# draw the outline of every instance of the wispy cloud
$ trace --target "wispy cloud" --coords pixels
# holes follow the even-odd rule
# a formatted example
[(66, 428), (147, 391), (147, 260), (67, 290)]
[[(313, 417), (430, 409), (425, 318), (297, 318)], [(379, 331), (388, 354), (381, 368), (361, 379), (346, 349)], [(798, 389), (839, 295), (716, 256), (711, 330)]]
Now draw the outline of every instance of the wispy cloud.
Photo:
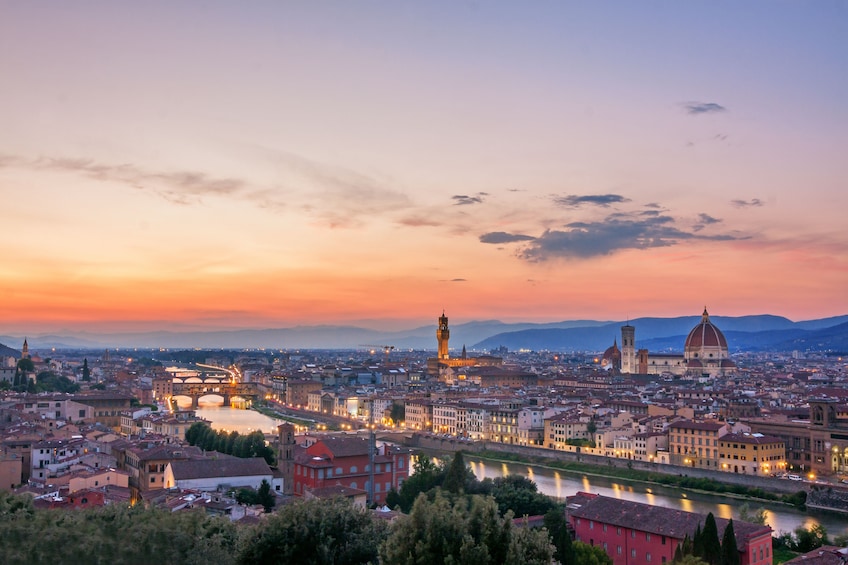
[(749, 200), (736, 199), (731, 201), (732, 205), (738, 208), (755, 207), (759, 207), (765, 204), (758, 198), (754, 198)]
[(244, 200), (264, 209), (295, 209), (314, 217), (332, 227), (348, 227), (360, 224), (377, 215), (405, 210), (412, 206), (409, 196), (389, 185), (387, 181), (344, 168), (328, 165), (289, 153), (275, 151), (270, 157), (273, 165), (283, 180), (276, 186), (262, 185), (246, 178), (220, 177), (202, 171), (190, 170), (157, 170), (131, 163), (113, 164), (82, 158), (75, 159), (44, 157), (32, 159), (11, 155), (0, 155), (0, 167), (14, 166), (82, 175), (95, 180), (120, 183), (138, 190), (146, 191), (177, 205), (199, 205), (207, 198), (228, 198)]
[(490, 232), (480, 236), (479, 239), (481, 243), (497, 244), (511, 243), (525, 241), (532, 241), (536, 239), (535, 237), (521, 234), (512, 234), (505, 232)]
[(438, 227), (443, 225), (443, 222), (425, 216), (411, 215), (399, 219), (398, 223), (404, 226), (411, 227)]
[(701, 213), (698, 215), (698, 219), (696, 223), (693, 227), (693, 231), (698, 232), (704, 229), (706, 226), (721, 223), (723, 220), (716, 218), (705, 213)]
[(604, 207), (608, 207), (613, 204), (630, 202), (630, 199), (618, 194), (598, 194), (594, 195), (571, 195), (554, 197), (554, 202), (560, 205), (567, 207), (576, 208), (586, 204)]
[(489, 195), (485, 192), (478, 192), (475, 196), (461, 195), (455, 195), (451, 197), (454, 201), (454, 205), (461, 206), (466, 205), (479, 204), (484, 202), (484, 197)]
[(725, 107), (717, 103), (711, 102), (689, 102), (682, 104), (688, 115), (698, 115), (712, 113), (718, 113), (728, 111)]

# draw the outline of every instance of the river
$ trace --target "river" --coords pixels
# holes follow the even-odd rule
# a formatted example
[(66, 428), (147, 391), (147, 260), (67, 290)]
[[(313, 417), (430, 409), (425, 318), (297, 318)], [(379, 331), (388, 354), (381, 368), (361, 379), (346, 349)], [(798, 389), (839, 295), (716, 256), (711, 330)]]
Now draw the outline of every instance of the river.
[[(202, 399), (196, 412), (197, 416), (201, 417), (211, 422), (213, 429), (219, 429), (229, 431), (236, 431), (241, 434), (248, 434), (257, 430), (267, 433), (275, 433), (278, 425), (284, 423), (284, 420), (272, 418), (254, 410), (236, 408), (228, 406), (223, 406), (219, 403), (213, 402), (206, 403)], [(181, 404), (179, 408), (188, 408), (190, 404)]]
[[(511, 473), (528, 477), (536, 483), (540, 492), (560, 499), (582, 491), (633, 501), (704, 514), (711, 512), (717, 517), (739, 519), (739, 508), (744, 502), (713, 495), (681, 492), (679, 489), (659, 486), (649, 486), (639, 483), (630, 483), (617, 479), (568, 473), (549, 468), (515, 463), (502, 463), (483, 460), (465, 455), (477, 479), (502, 477)], [(807, 528), (819, 524), (823, 525), (831, 538), (839, 534), (848, 535), (848, 516), (827, 512), (801, 512), (785, 506), (748, 502), (752, 511), (763, 506), (766, 510), (766, 520), (776, 533), (789, 532), (800, 526)]]
[[(526, 476), (536, 483), (540, 492), (561, 499), (581, 491), (590, 492), (616, 498), (705, 514), (711, 512), (718, 517), (739, 519), (738, 512), (742, 502), (718, 496), (682, 492), (678, 489), (659, 486), (648, 486), (638, 483), (628, 483), (619, 479), (572, 474), (545, 467), (514, 463), (499, 463), (480, 459), (465, 455), (477, 479), (494, 478), (511, 474)], [(749, 507), (753, 510), (763, 506), (766, 510), (767, 521), (776, 533), (789, 532), (800, 526), (808, 527), (819, 524), (825, 527), (831, 538), (840, 534), (848, 535), (848, 517), (836, 513), (818, 512), (801, 512), (785, 506), (750, 502)], [(197, 414), (213, 423), (213, 428), (248, 433), (258, 430), (268, 433), (276, 433), (276, 428), (283, 420), (269, 417), (253, 410), (244, 410), (201, 401)]]

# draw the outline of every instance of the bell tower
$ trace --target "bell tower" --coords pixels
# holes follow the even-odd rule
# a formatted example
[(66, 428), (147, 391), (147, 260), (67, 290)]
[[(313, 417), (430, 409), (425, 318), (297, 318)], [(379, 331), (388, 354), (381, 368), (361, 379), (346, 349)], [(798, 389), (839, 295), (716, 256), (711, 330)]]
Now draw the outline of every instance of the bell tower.
[(449, 359), (449, 345), (448, 345), (450, 334), (448, 326), (448, 319), (443, 310), (443, 314), (438, 318), (438, 327), (436, 333), (438, 344), (438, 353), (437, 358), (440, 360), (445, 360)]
[(278, 461), (278, 466), (283, 476), (283, 494), (289, 495), (293, 495), (294, 477), (294, 448), (296, 443), (295, 438), (295, 426), (289, 423), (278, 425), (278, 442), (279, 446)]
[(637, 372), (635, 344), (635, 328), (628, 323), (621, 327), (621, 337), (622, 341), (621, 352), (621, 372), (624, 374), (632, 374)]

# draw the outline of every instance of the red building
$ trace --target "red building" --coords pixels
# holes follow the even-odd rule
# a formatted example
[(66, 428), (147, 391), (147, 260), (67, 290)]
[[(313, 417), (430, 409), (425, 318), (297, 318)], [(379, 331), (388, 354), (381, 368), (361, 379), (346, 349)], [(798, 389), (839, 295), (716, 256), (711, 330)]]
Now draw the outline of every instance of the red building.
[[(676, 549), (686, 535), (692, 538), (699, 524), (703, 527), (706, 516), (678, 510), (581, 492), (567, 499), (567, 512), (576, 540), (603, 548), (616, 565), (652, 565), (660, 563), (671, 563)], [(734, 521), (733, 526), (741, 565), (772, 565), (772, 529), (768, 526), (738, 521)], [(722, 518), (715, 518), (720, 540), (728, 521)]]
[(338, 485), (355, 489), (362, 489), (369, 493), (373, 479), (373, 503), (384, 504), (387, 493), (392, 489), (399, 490), (409, 471), (409, 450), (385, 445), (375, 446), (373, 458), (373, 471), (369, 450), (369, 443), (367, 439), (354, 436), (326, 437), (305, 448), (296, 446), (294, 456), (294, 494), (301, 497), (308, 491)]

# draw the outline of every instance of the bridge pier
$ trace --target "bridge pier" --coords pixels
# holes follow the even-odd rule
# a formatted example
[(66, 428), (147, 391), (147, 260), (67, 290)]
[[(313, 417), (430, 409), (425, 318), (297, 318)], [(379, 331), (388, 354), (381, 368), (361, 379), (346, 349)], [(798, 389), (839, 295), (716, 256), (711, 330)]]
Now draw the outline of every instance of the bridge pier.
[(223, 406), (225, 407), (229, 407), (231, 403), (231, 399), (229, 394), (222, 394), (223, 400)]
[(197, 395), (192, 395), (191, 398), (192, 402), (191, 403), (191, 408), (196, 411), (199, 407), (199, 396)]

